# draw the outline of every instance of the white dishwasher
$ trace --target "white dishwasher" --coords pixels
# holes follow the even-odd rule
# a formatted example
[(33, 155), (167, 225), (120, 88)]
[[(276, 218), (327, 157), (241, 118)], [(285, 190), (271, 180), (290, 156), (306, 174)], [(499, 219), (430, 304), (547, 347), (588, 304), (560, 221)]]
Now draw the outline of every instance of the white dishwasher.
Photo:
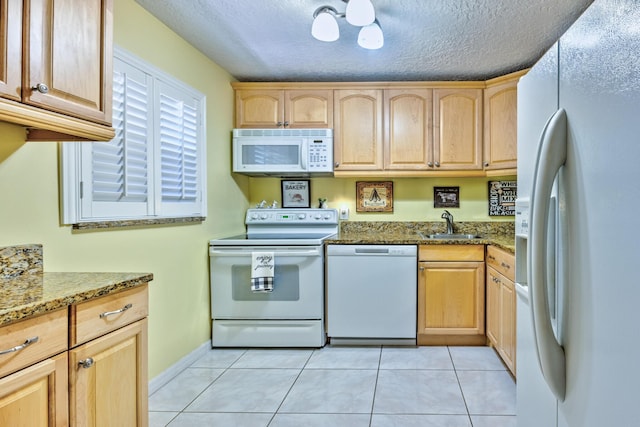
[(327, 245), (327, 266), (326, 287), (327, 297), (327, 334), (331, 343), (336, 345), (371, 344), (416, 345), (417, 295), (417, 247), (413, 245)]

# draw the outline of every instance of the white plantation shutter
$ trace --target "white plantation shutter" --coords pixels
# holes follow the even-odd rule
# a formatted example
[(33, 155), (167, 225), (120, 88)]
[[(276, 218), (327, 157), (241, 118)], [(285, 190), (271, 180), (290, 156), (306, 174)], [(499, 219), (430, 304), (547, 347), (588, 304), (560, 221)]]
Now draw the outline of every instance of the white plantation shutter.
[(163, 213), (171, 215), (189, 215), (196, 211), (200, 205), (201, 191), (201, 173), (204, 145), (197, 142), (202, 137), (199, 131), (200, 127), (198, 115), (199, 101), (182, 90), (164, 82), (158, 82), (156, 87), (158, 111), (156, 128), (158, 132), (159, 150), (161, 205)]
[(113, 140), (109, 142), (79, 143), (65, 143), (61, 146), (63, 223), (126, 219), (143, 219), (169, 217), (202, 217), (206, 216), (205, 184), (206, 170), (203, 116), (205, 108), (204, 96), (164, 73), (116, 48), (114, 55), (113, 108), (113, 126), (116, 132)]

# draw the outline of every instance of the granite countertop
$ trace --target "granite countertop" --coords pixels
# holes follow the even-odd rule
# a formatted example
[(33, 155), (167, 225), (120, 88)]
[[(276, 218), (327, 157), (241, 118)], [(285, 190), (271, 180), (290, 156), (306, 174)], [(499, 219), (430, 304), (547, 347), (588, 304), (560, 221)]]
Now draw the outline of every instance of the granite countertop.
[(148, 273), (66, 273), (49, 272), (40, 274), (24, 275), (14, 278), (0, 280), (0, 326), (91, 299), (138, 286), (153, 280), (153, 275)]
[(471, 239), (423, 239), (419, 233), (427, 234), (444, 233), (440, 223), (409, 223), (361, 222), (360, 224), (354, 223), (342, 223), (339, 234), (335, 238), (324, 240), (328, 244), (390, 244), (425, 245), (442, 245), (459, 244), (470, 245), (479, 244), (496, 246), (510, 253), (515, 254), (515, 236), (512, 223), (477, 223), (473, 222), (463, 223), (457, 223), (455, 233), (476, 234), (481, 238)]
[(43, 272), (42, 266), (43, 250), (41, 244), (30, 244), (0, 248), (0, 326), (62, 308), (94, 298), (138, 286), (151, 281), (154, 276), (150, 273), (135, 273)]

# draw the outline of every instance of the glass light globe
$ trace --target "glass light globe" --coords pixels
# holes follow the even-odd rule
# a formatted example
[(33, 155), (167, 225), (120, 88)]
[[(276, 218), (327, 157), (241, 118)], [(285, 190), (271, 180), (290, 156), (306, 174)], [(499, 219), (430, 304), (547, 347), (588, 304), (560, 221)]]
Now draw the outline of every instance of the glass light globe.
[(346, 19), (349, 24), (356, 26), (366, 26), (373, 23), (375, 19), (375, 13), (373, 5), (370, 0), (349, 0), (346, 7)]
[(330, 42), (338, 40), (339, 36), (339, 29), (338, 24), (334, 16), (328, 12), (319, 12), (313, 22), (311, 32), (314, 38), (321, 41)]
[(362, 47), (368, 49), (377, 49), (381, 48), (384, 44), (384, 36), (382, 30), (377, 21), (369, 25), (362, 28), (359, 33), (358, 38), (358, 44)]

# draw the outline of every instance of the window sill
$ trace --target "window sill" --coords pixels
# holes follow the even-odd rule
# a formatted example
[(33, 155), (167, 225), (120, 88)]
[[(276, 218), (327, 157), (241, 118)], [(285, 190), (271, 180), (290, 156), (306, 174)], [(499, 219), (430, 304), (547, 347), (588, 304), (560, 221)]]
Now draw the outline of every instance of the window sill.
[(93, 230), (102, 229), (125, 228), (142, 227), (158, 225), (173, 225), (199, 223), (203, 222), (207, 217), (179, 217), (175, 218), (140, 219), (130, 220), (126, 220), (87, 222), (72, 224), (72, 230)]

